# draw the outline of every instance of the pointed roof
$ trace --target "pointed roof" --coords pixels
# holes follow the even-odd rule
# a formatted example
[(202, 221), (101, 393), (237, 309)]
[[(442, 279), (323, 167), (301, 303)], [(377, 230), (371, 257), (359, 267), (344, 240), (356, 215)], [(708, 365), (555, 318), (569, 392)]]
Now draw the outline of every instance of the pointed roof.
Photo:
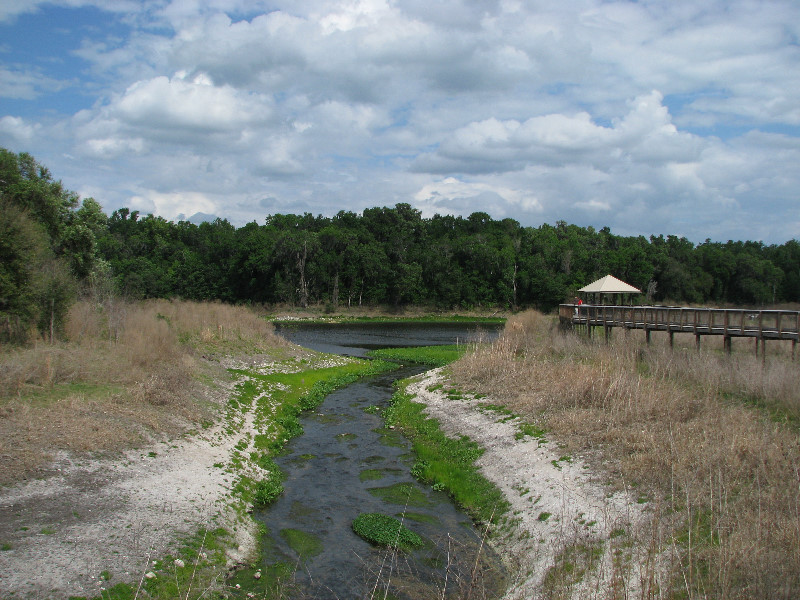
[(596, 293), (606, 293), (610, 294), (619, 293), (640, 293), (642, 291), (618, 279), (609, 274), (578, 290), (579, 292)]

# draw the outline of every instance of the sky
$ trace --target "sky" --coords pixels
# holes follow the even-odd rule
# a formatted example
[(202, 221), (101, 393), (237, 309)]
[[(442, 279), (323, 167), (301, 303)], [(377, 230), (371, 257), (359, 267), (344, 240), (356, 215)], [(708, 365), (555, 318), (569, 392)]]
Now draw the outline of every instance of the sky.
[(494, 219), (513, 218), (526, 227), (561, 221), (626, 235), (679, 235), (694, 241), (754, 240), (779, 244), (800, 237), (800, 5), (797, 0), (560, 0), (53, 0), (0, 0), (0, 147), (30, 153), (70, 190), (97, 200), (108, 214), (122, 206), (175, 221), (200, 213), (225, 218), (237, 226), (278, 213), (325, 215), (408, 202), (424, 215), (487, 213)]

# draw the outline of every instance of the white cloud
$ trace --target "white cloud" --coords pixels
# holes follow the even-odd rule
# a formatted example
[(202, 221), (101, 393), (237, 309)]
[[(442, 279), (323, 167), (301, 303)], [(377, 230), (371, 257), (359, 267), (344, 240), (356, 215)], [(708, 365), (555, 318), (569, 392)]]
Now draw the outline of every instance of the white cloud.
[(269, 118), (271, 110), (269, 101), (265, 97), (236, 90), (229, 86), (215, 87), (209, 78), (203, 74), (198, 74), (192, 80), (188, 80), (183, 72), (171, 78), (162, 76), (132, 84), (123, 95), (115, 99), (107, 111), (128, 125), (143, 125), (149, 128), (184, 129), (200, 132), (230, 131), (252, 122), (263, 122)]
[(588, 113), (582, 112), (573, 115), (553, 114), (531, 118), (521, 123), (515, 120), (501, 121), (494, 118), (469, 124), (443, 140), (436, 152), (421, 156), (415, 166), (418, 171), (440, 172), (493, 173), (521, 170), (528, 165), (549, 165), (555, 167), (576, 163), (586, 163), (603, 170), (613, 169), (622, 162), (645, 163), (661, 163), (694, 161), (704, 144), (695, 136), (679, 132), (671, 122), (667, 109), (661, 104), (662, 96), (657, 91), (637, 98), (630, 105), (630, 111), (622, 118), (614, 121), (610, 127), (596, 124)]
[[(72, 187), (104, 191), (110, 208), (129, 203), (170, 214), (205, 212), (261, 221), (265, 209), (259, 199), (270, 197), (275, 210), (324, 212), (409, 201), (429, 213), (485, 210), (496, 217), (511, 216), (531, 225), (560, 219), (633, 233), (678, 233), (693, 237), (746, 235), (767, 204), (776, 211), (774, 236), (796, 236), (785, 223), (797, 223), (796, 190), (800, 184), (796, 128), (800, 118), (800, 5), (790, 0), (755, 3), (745, 0), (675, 3), (580, 0), (573, 3), (449, 0), (433, 3), (420, 0), (144, 0), (126, 13), (102, 13), (121, 27), (64, 49), (87, 61), (80, 89), (96, 95), (94, 105), (65, 120), (53, 115), (58, 83), (37, 77), (36, 66), (6, 60), (4, 93), (29, 104), (0, 117), (0, 135), (11, 145), (32, 151)], [(33, 7), (45, 19), (49, 2), (3, 5), (0, 20)], [(111, 12), (129, 4), (63, 0), (59, 6), (94, 5)], [(720, 219), (719, 210), (733, 206), (730, 219)], [(767, 126), (783, 135), (758, 133)]]
[(83, 151), (87, 154), (98, 158), (105, 159), (118, 158), (125, 155), (133, 155), (142, 154), (146, 148), (146, 144), (142, 138), (93, 138), (87, 140), (82, 147)]
[(204, 194), (197, 192), (187, 192), (165, 193), (154, 190), (145, 190), (131, 197), (131, 206), (140, 210), (152, 211), (169, 219), (175, 219), (179, 214), (190, 215), (200, 212), (215, 214), (218, 208), (216, 203)]
[(66, 86), (66, 83), (43, 75), (35, 71), (27, 71), (25, 72), (0, 66), (0, 97), (29, 100), (35, 99), (43, 94), (60, 90)]
[(0, 143), (6, 144), (10, 146), (22, 145), (27, 147), (40, 133), (42, 129), (40, 125), (35, 123), (31, 124), (20, 118), (9, 116), (5, 116), (0, 119)]
[(463, 181), (453, 177), (449, 177), (424, 185), (414, 196), (415, 204), (427, 218), (436, 214), (458, 214), (467, 215), (473, 212), (488, 212), (498, 218), (512, 216), (518, 212), (533, 214), (541, 212), (541, 206), (537, 198), (528, 192), (484, 183)]

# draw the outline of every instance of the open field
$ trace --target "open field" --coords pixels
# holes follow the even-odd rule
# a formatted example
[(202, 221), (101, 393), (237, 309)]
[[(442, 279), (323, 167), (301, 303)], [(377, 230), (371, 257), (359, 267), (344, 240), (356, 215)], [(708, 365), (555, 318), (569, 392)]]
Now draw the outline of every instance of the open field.
[(102, 306), (83, 301), (73, 307), (67, 325), (67, 341), (54, 344), (36, 343), (27, 347), (7, 347), (0, 349), (0, 453), (5, 467), (0, 471), (0, 484), (46, 474), (48, 461), (56, 451), (112, 451), (172, 437), (210, 421), (222, 400), (213, 381), (230, 379), (217, 359), (225, 356), (269, 354), (283, 358), (293, 353), (289, 344), (273, 333), (272, 326), (250, 309), (215, 303), (172, 302), (162, 300), (143, 303), (109, 302)]
[(331, 389), (390, 365), (310, 352), (289, 344), (272, 334), (272, 326), (246, 308), (177, 302), (152, 302), (126, 306), (117, 336), (109, 333), (105, 314), (81, 305), (69, 325), (83, 329), (80, 339), (60, 345), (8, 350), (2, 364), (5, 379), (18, 393), (3, 397), (3, 450), (16, 478), (5, 471), (5, 485), (0, 488), (0, 593), (3, 598), (99, 597), (119, 600), (140, 597), (168, 599), (205, 597), (211, 589), (217, 598), (229, 571), (256, 559), (259, 536), (256, 523), (246, 513), (252, 505), (269, 503), (271, 486), (280, 477), (269, 455), (302, 431), (295, 414), (321, 400)]
[[(531, 311), (509, 319), (504, 335), (495, 343), (463, 358), (452, 366), (452, 381), (465, 388), (482, 393), (546, 431), (561, 444), (565, 455), (581, 455), (610, 490), (628, 491), (646, 508), (648, 517), (633, 534), (639, 552), (638, 598), (795, 598), (800, 592), (800, 511), (798, 422), (800, 395), (798, 363), (791, 363), (784, 352), (770, 352), (765, 365), (745, 347), (729, 356), (714, 348), (669, 350), (665, 339), (647, 348), (642, 337), (615, 335), (609, 345), (559, 333), (553, 319)], [(582, 541), (565, 540), (561, 559), (574, 554)], [(620, 597), (620, 590), (609, 588), (598, 597)], [(569, 597), (567, 589), (562, 589), (549, 597)]]
[[(451, 414), (446, 431), (473, 436), (491, 453), (496, 453), (504, 496), (528, 507), (513, 506), (506, 535), (517, 538), (520, 556), (535, 548), (538, 562), (520, 561), (514, 577), (520, 597), (573, 598), (795, 598), (800, 592), (800, 388), (797, 384), (799, 364), (790, 362), (790, 351), (776, 343), (762, 366), (749, 344), (735, 344), (731, 357), (709, 342), (697, 353), (691, 335), (670, 350), (664, 335), (647, 348), (643, 336), (614, 334), (609, 345), (560, 334), (553, 319), (531, 311), (511, 317), (501, 338), (468, 354), (445, 370), (447, 380), (429, 380), (414, 391), (440, 415)], [(64, 585), (55, 568), (66, 569), (98, 593), (107, 576), (132, 582), (141, 575), (110, 549), (126, 548), (129, 555), (186, 535), (196, 557), (199, 543), (228, 549), (215, 578), (225, 577), (225, 560), (244, 560), (253, 541), (243, 521), (213, 521), (222, 507), (236, 504), (231, 495), (242, 459), (272, 442), (256, 437), (270, 418), (258, 410), (256, 397), (267, 393), (273, 371), (331, 367), (274, 335), (270, 324), (249, 309), (219, 305), (158, 301), (104, 306), (76, 305), (69, 321), (69, 342), (2, 350), (0, 372), (0, 453), (4, 462), (0, 509), (24, 512), (29, 522), (10, 519), (0, 542), (0, 590), (25, 543), (55, 544), (63, 555), (47, 554), (31, 568), (55, 574), (46, 586)], [(249, 380), (266, 387), (245, 401), (244, 388), (234, 388), (232, 373), (261, 372)], [(565, 490), (551, 498), (535, 489), (540, 484)], [(210, 528), (206, 543), (194, 538), (199, 526)], [(449, 388), (472, 391), (469, 400)], [(137, 513), (137, 497), (148, 508)], [(47, 496), (41, 511), (34, 504)]]

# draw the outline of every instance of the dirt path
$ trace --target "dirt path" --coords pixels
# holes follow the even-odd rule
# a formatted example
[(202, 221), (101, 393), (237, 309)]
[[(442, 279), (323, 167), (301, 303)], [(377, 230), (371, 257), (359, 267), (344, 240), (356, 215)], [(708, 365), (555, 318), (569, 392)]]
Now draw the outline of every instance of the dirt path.
[[(579, 457), (564, 457), (558, 453), (558, 443), (526, 436), (519, 439), (520, 422), (506, 414), (485, 409), (490, 399), (448, 399), (441, 368), (426, 373), (407, 389), (427, 407), (425, 412), (439, 421), (444, 432), (452, 436), (465, 435), (486, 449), (478, 462), (484, 476), (498, 486), (512, 505), (510, 513), (517, 525), (493, 538), (492, 543), (517, 575), (505, 597), (510, 600), (544, 597), (542, 587), (545, 576), (564, 545), (579, 540), (585, 544), (594, 540), (601, 549), (614, 532), (628, 528), (639, 516), (638, 506), (622, 494), (609, 495), (603, 486), (590, 478), (586, 467)], [(611, 552), (606, 551), (575, 588), (587, 592), (587, 588), (604, 589), (612, 577), (619, 574), (613, 566)]]

